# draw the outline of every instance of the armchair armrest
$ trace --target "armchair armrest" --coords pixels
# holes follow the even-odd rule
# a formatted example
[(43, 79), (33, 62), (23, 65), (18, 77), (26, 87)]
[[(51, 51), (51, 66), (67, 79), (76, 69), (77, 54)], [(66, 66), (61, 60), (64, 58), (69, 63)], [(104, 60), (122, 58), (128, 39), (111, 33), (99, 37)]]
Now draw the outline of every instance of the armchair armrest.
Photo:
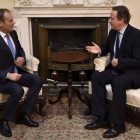
[(94, 59), (95, 69), (95, 70), (100, 72), (105, 70), (105, 68), (110, 62), (110, 54), (106, 55), (108, 56), (104, 56), (97, 58)]
[(30, 55), (28, 56), (26, 56), (26, 65), (21, 66), (21, 70), (22, 68), (23, 70), (28, 72), (31, 73), (38, 74), (38, 65), (40, 62), (38, 59)]

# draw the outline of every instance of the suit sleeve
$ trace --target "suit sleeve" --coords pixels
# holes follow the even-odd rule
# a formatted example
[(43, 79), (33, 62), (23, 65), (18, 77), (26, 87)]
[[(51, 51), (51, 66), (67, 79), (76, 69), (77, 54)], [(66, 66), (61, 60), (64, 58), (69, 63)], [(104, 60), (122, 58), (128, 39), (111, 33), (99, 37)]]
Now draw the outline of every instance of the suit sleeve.
[(110, 45), (109, 44), (111, 31), (110, 31), (108, 36), (107, 39), (106, 43), (103, 45), (102, 45), (100, 49), (101, 49), (101, 56), (106, 56), (109, 52), (110, 54)]
[(4, 84), (7, 79), (6, 80), (7, 74), (8, 72), (0, 70), (0, 83)]
[(18, 45), (17, 56), (20, 57), (24, 57), (25, 61), (25, 65), (26, 64), (26, 60), (25, 53), (22, 47), (21, 46), (21, 45), (19, 41), (18, 36), (15, 30), (15, 35), (17, 39), (17, 47)]

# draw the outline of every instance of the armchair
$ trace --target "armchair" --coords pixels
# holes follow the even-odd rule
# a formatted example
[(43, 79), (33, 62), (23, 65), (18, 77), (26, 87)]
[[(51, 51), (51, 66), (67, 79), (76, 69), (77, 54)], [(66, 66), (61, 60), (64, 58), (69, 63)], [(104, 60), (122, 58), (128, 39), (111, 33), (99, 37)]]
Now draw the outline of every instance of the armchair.
[[(26, 65), (23, 65), (21, 68), (26, 71), (30, 73), (36, 74), (37, 76), (38, 72), (38, 68), (39, 60), (36, 58), (32, 56), (26, 56)], [(39, 112), (41, 116), (46, 116), (46, 113), (42, 111), (42, 110), (46, 103), (46, 99), (42, 96), (42, 88), (41, 90), (38, 97), (37, 102), (39, 105)], [(9, 96), (10, 95), (6, 94), (0, 93), (0, 105), (5, 105), (6, 102)], [(28, 87), (23, 87), (24, 91), (24, 94), (20, 102), (24, 101), (25, 97), (26, 99), (26, 94), (28, 90)]]
[[(137, 108), (140, 108), (140, 88), (138, 89), (132, 89), (126, 90), (127, 98), (126, 104)], [(99, 72), (103, 71), (108, 64), (110, 63), (110, 59), (109, 55), (105, 57), (103, 56), (104, 57), (95, 58), (94, 61), (95, 66), (95, 70)], [(109, 84), (110, 85), (106, 85), (107, 95), (107, 99), (112, 100), (112, 94), (113, 96), (111, 85)], [(89, 82), (89, 96), (91, 96), (92, 92), (91, 82)], [(89, 110), (91, 110), (91, 106), (89, 106)]]

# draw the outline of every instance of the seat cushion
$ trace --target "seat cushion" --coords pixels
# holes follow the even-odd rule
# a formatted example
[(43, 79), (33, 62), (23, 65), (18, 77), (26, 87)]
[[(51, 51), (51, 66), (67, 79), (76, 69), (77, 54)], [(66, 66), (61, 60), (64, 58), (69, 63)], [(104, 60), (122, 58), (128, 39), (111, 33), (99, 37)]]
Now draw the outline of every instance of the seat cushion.
[[(0, 103), (2, 103), (6, 102), (9, 96), (9, 94), (0, 93)], [(28, 87), (23, 87), (24, 91), (24, 94), (21, 100), (24, 100), (26, 98), (27, 90), (28, 92)], [(39, 93), (39, 95), (42, 95), (42, 88)]]
[[(138, 89), (132, 89), (126, 90), (127, 98), (127, 104), (132, 106), (140, 108), (140, 88)], [(107, 91), (107, 99), (112, 99), (112, 94), (113, 96), (112, 91), (111, 85), (107, 85), (106, 87)]]

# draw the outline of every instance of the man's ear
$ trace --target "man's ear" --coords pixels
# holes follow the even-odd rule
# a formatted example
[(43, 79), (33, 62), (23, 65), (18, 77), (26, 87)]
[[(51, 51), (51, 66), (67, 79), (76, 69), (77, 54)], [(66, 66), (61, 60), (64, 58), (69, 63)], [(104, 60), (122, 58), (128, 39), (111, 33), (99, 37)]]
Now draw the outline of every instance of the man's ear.
[(2, 27), (3, 23), (4, 22), (0, 21), (0, 27)]
[(124, 23), (124, 19), (120, 19), (121, 22)]

